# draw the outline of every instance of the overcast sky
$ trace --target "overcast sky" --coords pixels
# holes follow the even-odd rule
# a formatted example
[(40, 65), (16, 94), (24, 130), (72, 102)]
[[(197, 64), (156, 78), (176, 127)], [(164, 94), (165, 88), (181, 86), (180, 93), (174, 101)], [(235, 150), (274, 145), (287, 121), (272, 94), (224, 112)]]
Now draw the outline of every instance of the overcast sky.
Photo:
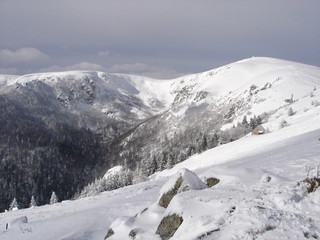
[(320, 0), (314, 0), (165, 0), (0, 0), (0, 73), (21, 74), (44, 71), (83, 70), (97, 70), (141, 74), (162, 77), (169, 77), (181, 74), (205, 71), (229, 63), (253, 56), (268, 56), (320, 66)]

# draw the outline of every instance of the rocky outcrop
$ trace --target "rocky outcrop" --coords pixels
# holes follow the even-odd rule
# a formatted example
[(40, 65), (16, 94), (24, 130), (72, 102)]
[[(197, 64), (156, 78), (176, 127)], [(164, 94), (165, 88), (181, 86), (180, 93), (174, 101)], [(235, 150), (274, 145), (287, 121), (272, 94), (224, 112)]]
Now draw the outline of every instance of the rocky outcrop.
[[(175, 184), (172, 189), (162, 195), (158, 203), (161, 207), (167, 208), (169, 204), (172, 199), (178, 192), (180, 187), (181, 187), (183, 180), (181, 176), (176, 180)], [(186, 190), (188, 189), (183, 189)]]
[(307, 183), (307, 192), (310, 193), (314, 192), (319, 188), (320, 184), (320, 178), (316, 177), (312, 177), (314, 178), (307, 178), (302, 181), (305, 183)]
[(183, 222), (183, 218), (176, 214), (172, 214), (172, 215), (167, 216), (162, 219), (157, 229), (156, 234), (159, 234), (162, 240), (166, 240), (171, 238)]
[(212, 187), (218, 184), (220, 181), (218, 178), (212, 177), (211, 178), (207, 178), (206, 181), (206, 183), (208, 187)]
[(109, 228), (109, 229), (104, 239), (106, 239), (112, 236), (113, 234), (114, 236), (114, 230), (113, 232), (112, 228)]
[(158, 203), (161, 207), (167, 208), (173, 197), (179, 193), (187, 191), (192, 189), (195, 190), (200, 190), (208, 187), (200, 180), (196, 174), (187, 169), (182, 169), (171, 179), (164, 185), (160, 191), (160, 197)]

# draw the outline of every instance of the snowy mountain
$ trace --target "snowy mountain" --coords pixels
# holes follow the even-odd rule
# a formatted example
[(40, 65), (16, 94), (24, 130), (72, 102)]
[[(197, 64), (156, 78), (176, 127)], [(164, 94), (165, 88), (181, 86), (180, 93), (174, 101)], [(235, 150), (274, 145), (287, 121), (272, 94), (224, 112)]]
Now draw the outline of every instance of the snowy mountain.
[(4, 76), (0, 77), (2, 85), (1, 94), (9, 94), (19, 102), (24, 102), (25, 106), (30, 108), (43, 106), (45, 103), (54, 113), (61, 112), (66, 112), (78, 121), (78, 125), (83, 127), (95, 129), (103, 126), (104, 122), (102, 118), (114, 119), (124, 121), (130, 119), (134, 121), (152, 116), (164, 110), (166, 106), (165, 96), (157, 91), (159, 83), (159, 81), (142, 78), (137, 77), (134, 83), (129, 77), (99, 72), (59, 72), (57, 73), (49, 73), (33, 74), (21, 76)]
[[(171, 83), (169, 91), (174, 98), (169, 109), (138, 126), (130, 135), (126, 135), (120, 144), (122, 162), (129, 159), (142, 159), (142, 172), (152, 173), (156, 170), (162, 170), (184, 160), (191, 155), (215, 146), (232, 141), (247, 134), (250, 130), (250, 126), (241, 125), (245, 116), (249, 125), (251, 120), (259, 117), (259, 122), (267, 122), (269, 118), (286, 114), (290, 107), (294, 109), (295, 104), (306, 104), (305, 108), (310, 108), (313, 101), (318, 106), (319, 99), (312, 97), (315, 90), (319, 88), (319, 69), (320, 68), (282, 60), (267, 58), (251, 58), (227, 65), (204, 73), (190, 75), (176, 79)], [(132, 151), (131, 149), (137, 146), (143, 151)], [(268, 126), (269, 130), (279, 126)]]
[[(44, 234), (48, 232), (47, 239), (104, 239), (110, 225), (114, 232), (110, 239), (126, 239), (133, 229), (137, 239), (159, 239), (159, 235), (154, 234), (163, 218), (175, 214), (182, 218), (183, 222), (171, 239), (252, 239), (256, 238), (269, 239), (283, 239), (288, 236), (286, 232), (294, 228), (292, 239), (301, 239), (301, 235), (319, 238), (318, 191), (309, 194), (305, 192), (306, 183), (296, 184), (309, 176), (316, 176), (319, 163), (319, 141), (320, 69), (316, 67), (272, 58), (250, 58), (206, 72), (163, 81), (128, 75), (87, 72), (46, 73), (21, 76), (0, 76), (1, 130), (1, 192), (5, 193), (1, 198), (2, 209), (7, 208), (14, 196), (26, 208), (33, 194), (40, 205), (47, 203), (52, 191), (56, 192), (60, 200), (69, 199), (86, 186), (86, 197), (91, 191), (90, 186), (98, 186), (109, 168), (123, 164), (122, 171), (133, 177), (128, 182), (150, 179), (146, 182), (74, 201), (63, 202), (59, 204), (3, 213), (0, 219), (1, 239), (43, 239)], [(211, 177), (219, 179), (219, 184), (211, 188), (195, 189), (177, 194), (166, 210), (158, 206), (160, 188), (167, 181), (176, 182), (175, 174), (180, 174), (183, 168), (189, 169), (204, 182)], [(247, 135), (257, 124), (262, 124), (267, 134), (255, 136)], [(12, 223), (6, 232), (5, 224), (25, 214), (29, 218), (28, 223)], [(120, 218), (112, 224), (116, 218), (124, 215), (134, 216), (138, 217)], [(73, 228), (64, 228), (73, 221)], [(212, 214), (199, 209), (211, 209)], [(195, 209), (200, 211), (189, 211), (190, 206)], [(145, 213), (137, 214), (146, 208)]]
[(70, 199), (86, 185), (104, 174), (106, 170), (114, 165), (111, 152), (116, 138), (147, 118), (164, 111), (168, 106), (167, 92), (158, 90), (166, 87), (167, 82), (138, 77), (133, 82), (129, 76), (112, 75), (100, 72), (62, 72), (60, 73), (42, 73), (19, 76), (0, 76), (0, 120), (1, 124), (0, 135), (0, 150), (2, 162), (0, 169), (0, 191), (5, 193), (0, 202), (0, 211), (7, 209), (11, 200), (15, 197), (20, 199), (21, 207), (26, 207), (32, 195), (36, 195), (40, 204), (45, 204), (48, 200), (52, 191), (57, 192), (61, 199)]
[[(310, 100), (293, 103), (297, 113), (291, 117), (285, 113), (280, 116), (276, 115), (268, 121), (268, 126), (278, 126), (283, 118), (290, 124), (283, 128), (275, 128), (268, 134), (255, 136), (250, 134), (234, 142), (222, 145), (194, 156), (168, 170), (156, 173), (149, 181), (108, 192), (104, 192), (97, 196), (84, 198), (73, 201), (65, 201), (57, 204), (2, 213), (0, 219), (0, 239), (104, 239), (110, 226), (114, 233), (107, 239), (162, 239), (155, 233), (163, 217), (175, 214), (184, 219), (170, 239), (310, 239), (318, 239), (320, 235), (320, 189), (308, 193), (308, 184), (301, 181), (316, 176), (319, 164), (320, 108), (312, 106)], [(179, 193), (172, 199), (167, 208), (158, 206), (160, 195), (170, 189), (182, 172), (183, 177), (189, 179), (190, 190)], [(221, 182), (210, 188), (195, 188), (193, 183), (198, 183), (212, 177), (218, 178)], [(316, 89), (313, 99), (319, 99), (320, 93)], [(27, 221), (20, 220), (22, 216), (27, 216)], [(190, 173), (185, 168), (195, 172)], [(7, 222), (9, 228), (5, 231)]]

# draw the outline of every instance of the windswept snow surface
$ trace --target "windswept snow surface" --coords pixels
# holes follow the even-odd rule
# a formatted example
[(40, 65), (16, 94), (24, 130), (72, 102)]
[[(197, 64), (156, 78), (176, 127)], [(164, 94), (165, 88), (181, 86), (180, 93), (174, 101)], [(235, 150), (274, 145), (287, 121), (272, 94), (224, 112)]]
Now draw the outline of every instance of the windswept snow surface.
[[(254, 83), (259, 85), (259, 81), (272, 72), (273, 87), (285, 79), (279, 80), (275, 70), (271, 65), (287, 66), (285, 77), (291, 75), (286, 96), (277, 93), (277, 88), (273, 88), (273, 95), (269, 92), (270, 99), (252, 106), (259, 112), (265, 108), (274, 110), (278, 103), (282, 103), (281, 107), (275, 111), (263, 126), (271, 131), (264, 135), (248, 135), (236, 141), (215, 148), (194, 156), (170, 169), (154, 174), (149, 181), (94, 196), (72, 201), (66, 201), (52, 205), (19, 210), (0, 214), (0, 240), (7, 240), (63, 240), (102, 240), (111, 224), (115, 233), (110, 239), (133, 239), (128, 236), (135, 215), (138, 214), (138, 223), (149, 231), (139, 230), (135, 239), (161, 239), (154, 233), (162, 217), (174, 213), (183, 217), (183, 222), (171, 239), (181, 240), (206, 239), (232, 240), (237, 239), (267, 239), (271, 240), (282, 239), (320, 239), (320, 189), (308, 194), (305, 183), (297, 184), (307, 177), (312, 177), (320, 174), (320, 103), (320, 89), (319, 68), (287, 62), (280, 60), (259, 58), (254, 61), (249, 59), (202, 74), (210, 77), (228, 73), (233, 68), (239, 68), (243, 75), (230, 76), (229, 80), (234, 78), (234, 82), (223, 82), (222, 77), (218, 87), (211, 86), (206, 89), (213, 89), (211, 93), (214, 98), (223, 91), (230, 91), (242, 93)], [(211, 177), (220, 178), (220, 183), (213, 187), (180, 193), (172, 199), (167, 209), (157, 206), (161, 188), (177, 173), (185, 168), (191, 170), (202, 180)], [(236, 78), (249, 76), (250, 66), (262, 60), (264, 62), (253, 67), (262, 74), (254, 80), (248, 79), (247, 86), (237, 85)], [(299, 82), (305, 80), (294, 71), (298, 68), (305, 68), (308, 73), (308, 82), (304, 85)], [(9, 224), (24, 215), (29, 221), (16, 224)], [(290, 98), (291, 93), (296, 101), (289, 104), (283, 104), (284, 98)], [(178, 80), (193, 81), (195, 75), (191, 75)], [(296, 114), (288, 116), (288, 107), (292, 107)], [(280, 128), (281, 121), (286, 119), (288, 126)], [(164, 99), (170, 99), (170, 94), (161, 93)], [(142, 210), (149, 208), (143, 216)], [(143, 87), (153, 89), (151, 82), (149, 87)], [(296, 78), (296, 85), (292, 79)]]

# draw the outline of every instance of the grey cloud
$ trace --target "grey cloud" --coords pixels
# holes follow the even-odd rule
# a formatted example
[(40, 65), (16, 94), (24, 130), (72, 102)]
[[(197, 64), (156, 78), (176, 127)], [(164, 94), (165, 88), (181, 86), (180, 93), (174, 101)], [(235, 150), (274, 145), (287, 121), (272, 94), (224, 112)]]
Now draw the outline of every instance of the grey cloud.
[(42, 63), (49, 60), (49, 57), (45, 54), (35, 48), (21, 48), (14, 51), (13, 51), (6, 49), (0, 49), (0, 63), (6, 65), (18, 64), (23, 63)]
[[(152, 66), (161, 66), (174, 69), (178, 72), (200, 71), (226, 63), (255, 55), (275, 57), (317, 65), (320, 65), (320, 44), (320, 18), (319, 14), (320, 6), (320, 1), (312, 0), (308, 1), (294, 0), (270, 0), (266, 1), (246, 0), (241, 1), (229, 0), (203, 0), (199, 1), (191, 0), (89, 0), (30, 0), (26, 1), (12, 0), (2, 0), (0, 4), (0, 48), (15, 49), (27, 46), (33, 46), (46, 52), (52, 52), (50, 64), (69, 66), (76, 62), (94, 62), (108, 68), (117, 64), (136, 63), (141, 63)], [(65, 52), (55, 50), (64, 47)], [(77, 48), (77, 53), (71, 50)]]
[(87, 71), (85, 70), (92, 71), (106, 71), (108, 70), (104, 67), (98, 64), (86, 62), (80, 62), (80, 63), (69, 66), (61, 67), (63, 66), (56, 66), (56, 65), (45, 68), (40, 69), (40, 72), (48, 72), (65, 71), (71, 71), (82, 70)]
[(146, 76), (154, 78), (163, 79), (168, 79), (178, 77), (182, 75), (182, 74), (175, 71), (175, 70), (164, 67), (149, 66), (149, 65), (141, 63), (135, 63), (133, 64), (119, 64), (115, 65), (108, 69), (108, 72), (121, 73), (125, 73), (139, 75)]
[(15, 68), (0, 68), (0, 74), (4, 74), (13, 75), (17, 73), (19, 71)]
[(178, 73), (172, 69), (167, 68), (163, 67), (150, 66), (146, 64), (141, 63), (127, 64), (117, 64), (111, 67), (112, 68), (107, 68), (101, 65), (94, 63), (84, 62), (80, 62), (80, 63), (68, 66), (58, 66), (56, 65), (40, 69), (39, 72), (47, 72), (70, 71), (82, 70), (87, 71), (101, 71), (113, 73), (121, 73), (138, 75), (161, 79), (167, 79), (176, 77), (181, 76), (181, 73)]
[(107, 56), (111, 53), (107, 50), (103, 51), (99, 51), (98, 54), (100, 56)]

